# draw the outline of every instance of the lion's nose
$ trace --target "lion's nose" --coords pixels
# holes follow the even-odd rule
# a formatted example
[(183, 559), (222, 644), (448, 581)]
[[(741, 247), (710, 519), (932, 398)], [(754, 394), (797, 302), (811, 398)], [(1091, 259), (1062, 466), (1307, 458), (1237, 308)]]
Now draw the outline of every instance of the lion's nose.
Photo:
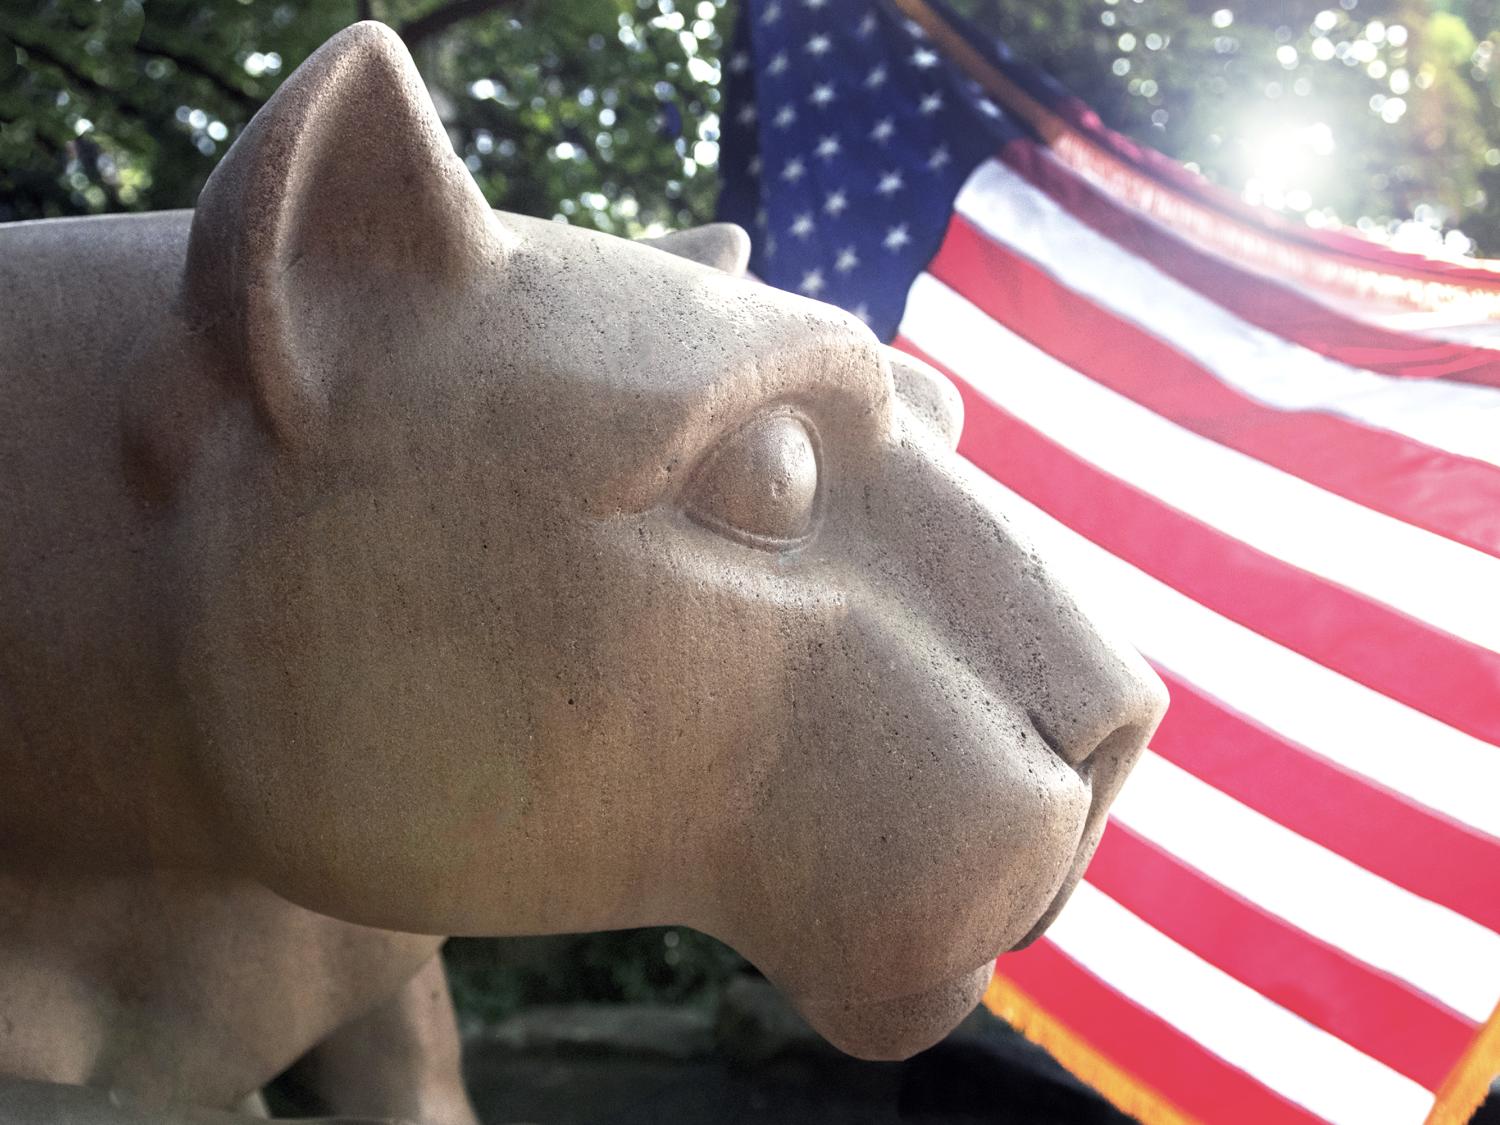
[[(1009, 514), (1014, 497), (970, 462), (938, 452), (925, 442), (904, 445), (888, 479), (888, 522), (898, 514), (904, 551), (893, 558), (888, 549), (880, 564), (888, 572), (898, 560), (900, 585), (978, 673), (996, 699), (1008, 704), (1017, 719), (1024, 717), (1057, 755), (1089, 781), (1096, 798), (1107, 798), (1140, 755), (1166, 708), (1166, 688), (1142, 657), (1105, 620), (1094, 619), (1073, 597), (1064, 574), (1057, 574), (1026, 537), (1024, 521)], [(891, 360), (904, 399), (921, 403), (927, 379), (942, 379), (923, 364)]]
[(1109, 624), (1107, 606), (1090, 606), (1104, 615), (1096, 619), (1072, 597), (1065, 573), (1056, 573), (1028, 541), (1021, 520), (1013, 524), (1006, 510), (1013, 497), (976, 467), (959, 460), (951, 464), (949, 479), (969, 506), (961, 535), (954, 535), (945, 563), (953, 585), (969, 593), (954, 625), (992, 657), (998, 692), (1011, 698), (1054, 752), (1082, 775), (1096, 779), (1106, 760), (1127, 769), (1139, 756), (1166, 711), (1166, 687), (1144, 658)]
[(1091, 663), (1088, 684), (1080, 689), (1049, 696), (1049, 701), (1062, 700), (1043, 709), (1027, 708), (1027, 716), (1035, 730), (1062, 759), (1087, 778), (1105, 763), (1134, 763), (1164, 714), (1168, 702), (1166, 690), (1159, 677), (1139, 659), (1118, 660), (1118, 649), (1107, 663), (1115, 666), (1101, 669), (1103, 662)]
[(1091, 689), (1086, 697), (1074, 700), (1075, 706), (1043, 711), (1031, 707), (1026, 713), (1034, 728), (1060, 758), (1073, 767), (1088, 785), (1090, 798), (1071, 880), (1081, 873), (1102, 834), (1108, 810), (1162, 718), (1168, 702), (1166, 690), (1159, 678), (1133, 651), (1124, 650), (1125, 661), (1111, 660), (1108, 670), (1096, 664), (1090, 673)]

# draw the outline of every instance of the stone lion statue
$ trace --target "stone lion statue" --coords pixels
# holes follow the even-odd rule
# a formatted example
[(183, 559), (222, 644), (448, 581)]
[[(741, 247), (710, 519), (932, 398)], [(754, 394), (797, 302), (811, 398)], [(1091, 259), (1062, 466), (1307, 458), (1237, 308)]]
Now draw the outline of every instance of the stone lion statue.
[(0, 1118), (35, 1122), (216, 1121), (294, 1064), (332, 1113), (456, 1125), (474, 1120), (459, 1079), (457, 1037), (437, 951), (444, 935), (538, 934), (673, 923), (706, 930), (749, 957), (832, 1043), (865, 1058), (901, 1058), (937, 1040), (977, 1003), (997, 955), (1041, 933), (1081, 874), (1117, 788), (1160, 717), (1164, 692), (1137, 654), (1100, 636), (953, 449), (961, 414), (952, 387), (836, 309), (743, 279), (744, 233), (712, 226), (641, 244), (490, 210), (453, 151), (402, 43), (388, 28), (365, 22), (338, 34), (291, 77), (235, 143), (190, 212), (20, 223), (0, 232)]

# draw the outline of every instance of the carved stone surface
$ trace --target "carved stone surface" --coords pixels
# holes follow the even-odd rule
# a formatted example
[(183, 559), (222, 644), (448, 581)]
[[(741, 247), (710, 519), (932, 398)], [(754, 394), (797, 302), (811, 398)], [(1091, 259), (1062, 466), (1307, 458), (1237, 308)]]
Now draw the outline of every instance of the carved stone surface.
[[(1081, 873), (1111, 800), (1165, 705), (1161, 685), (1134, 653), (1100, 636), (952, 448), (960, 421), (953, 389), (836, 309), (742, 280), (746, 239), (735, 227), (682, 232), (648, 246), (490, 210), (454, 153), (399, 39), (368, 22), (337, 35), (292, 76), (234, 144), (192, 211), (0, 227), (0, 938), (0, 1105), (82, 1122), (172, 1105), (232, 1108), (296, 1060), (330, 1111), (466, 1122), (450, 1010), (432, 935), (544, 933), (668, 923), (696, 926), (742, 950), (832, 1042), (863, 1057), (900, 1057), (932, 1043), (974, 1007), (996, 955), (1039, 933)], [(38, 1083), (83, 1084), (115, 1092), (79, 1109), (84, 1094)]]

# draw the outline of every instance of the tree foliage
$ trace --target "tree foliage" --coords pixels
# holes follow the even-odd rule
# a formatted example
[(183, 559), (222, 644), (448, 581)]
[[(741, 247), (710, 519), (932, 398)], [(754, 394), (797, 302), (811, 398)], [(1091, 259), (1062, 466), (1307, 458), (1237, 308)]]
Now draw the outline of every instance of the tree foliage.
[[(279, 81), (335, 30), (370, 14), (396, 26), (411, 47), (459, 150), (494, 204), (627, 234), (703, 221), (713, 210), (722, 53), (731, 20), (722, 0), (364, 0), (44, 0), (26, 15), (0, 12), (0, 219), (190, 206), (217, 158)], [(1115, 126), (1194, 165), (1237, 192), (1317, 225), (1352, 224), (1431, 249), (1443, 226), (1459, 226), (1483, 248), (1500, 251), (1500, 133), (1499, 0), (983, 0), (954, 0), (966, 16), (1063, 81)]]
[(280, 81), (333, 32), (362, 16), (374, 15), (395, 27), (411, 47), (458, 148), (491, 201), (523, 212), (552, 215), (623, 233), (691, 223), (711, 213), (714, 184), (722, 0), (689, 2), (681, 12), (668, 1), (598, 0), (476, 0), (309, 3), (224, 0), (45, 0), (28, 16), (0, 13), (0, 220), (190, 206), (215, 162)]

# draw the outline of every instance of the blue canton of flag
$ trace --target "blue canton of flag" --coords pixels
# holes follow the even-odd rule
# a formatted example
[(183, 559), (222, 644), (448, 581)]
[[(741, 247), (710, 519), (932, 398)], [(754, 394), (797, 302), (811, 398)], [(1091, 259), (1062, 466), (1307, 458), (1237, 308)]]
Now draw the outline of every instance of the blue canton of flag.
[(936, 253), (951, 215), (953, 199), (972, 170), (1019, 131), (974, 82), (943, 60), (919, 27), (888, 5), (831, 0), (774, 0), (742, 5), (729, 63), (729, 93), (724, 119), (720, 218), (741, 224), (753, 237), (752, 271), (770, 284), (839, 305), (861, 317), (886, 341), (895, 333), (910, 282)]

